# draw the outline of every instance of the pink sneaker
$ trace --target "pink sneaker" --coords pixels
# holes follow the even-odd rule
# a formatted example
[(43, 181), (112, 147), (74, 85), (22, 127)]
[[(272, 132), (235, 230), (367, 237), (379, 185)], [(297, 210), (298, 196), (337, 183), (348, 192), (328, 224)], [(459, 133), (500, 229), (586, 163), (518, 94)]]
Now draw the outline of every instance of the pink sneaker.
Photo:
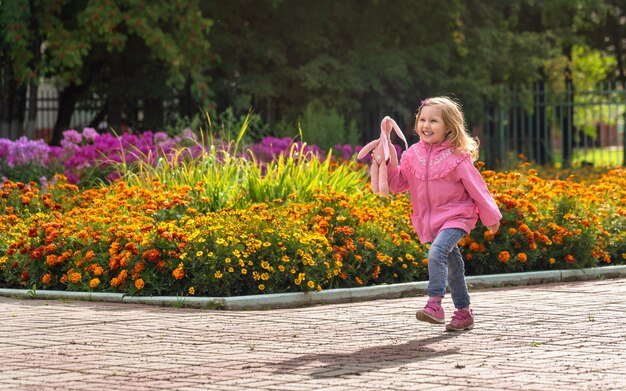
[(456, 331), (471, 330), (474, 326), (474, 320), (473, 313), (472, 309), (464, 310), (457, 309), (454, 314), (449, 324), (446, 325), (446, 331)]
[(418, 320), (436, 324), (441, 324), (445, 323), (445, 319), (444, 310), (439, 301), (431, 300), (430, 298), (424, 308), (424, 309), (417, 311), (416, 316)]

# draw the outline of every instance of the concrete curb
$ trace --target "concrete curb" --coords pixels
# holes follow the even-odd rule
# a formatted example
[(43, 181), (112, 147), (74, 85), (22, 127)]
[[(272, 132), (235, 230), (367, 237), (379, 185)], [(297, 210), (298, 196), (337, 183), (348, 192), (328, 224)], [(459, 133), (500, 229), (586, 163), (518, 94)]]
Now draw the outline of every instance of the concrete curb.
[[(132, 296), (124, 294), (85, 292), (7, 289), (0, 288), (0, 296), (24, 298), (74, 300), (113, 302), (212, 309), (245, 310), (300, 307), (313, 305), (395, 298), (426, 293), (428, 281), (414, 282), (353, 288), (331, 289), (319, 292), (301, 292), (230, 297), (158, 296)], [(593, 268), (517, 273), (471, 276), (466, 277), (468, 286), (476, 288), (485, 287), (514, 286), (538, 284), (552, 282), (574, 281), (598, 278), (613, 278), (626, 276), (626, 265), (618, 265)]]

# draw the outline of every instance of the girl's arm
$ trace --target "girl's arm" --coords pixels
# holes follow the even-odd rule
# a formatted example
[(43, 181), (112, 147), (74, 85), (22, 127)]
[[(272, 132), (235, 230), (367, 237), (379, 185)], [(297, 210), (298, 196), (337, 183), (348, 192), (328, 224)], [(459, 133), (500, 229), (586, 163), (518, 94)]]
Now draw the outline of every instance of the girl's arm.
[(409, 190), (409, 184), (404, 174), (404, 169), (403, 171), (402, 165), (399, 161), (396, 149), (394, 145), (390, 141), (390, 134), (386, 133), (387, 141), (389, 141), (390, 149), (389, 153), (390, 157), (387, 166), (388, 176), (389, 192), (399, 193), (404, 192)]
[(497, 205), (485, 183), (480, 173), (474, 166), (469, 157), (459, 164), (458, 174), (466, 190), (476, 205), (481, 221), (492, 233), (496, 232), (499, 227), (499, 222), (503, 217)]

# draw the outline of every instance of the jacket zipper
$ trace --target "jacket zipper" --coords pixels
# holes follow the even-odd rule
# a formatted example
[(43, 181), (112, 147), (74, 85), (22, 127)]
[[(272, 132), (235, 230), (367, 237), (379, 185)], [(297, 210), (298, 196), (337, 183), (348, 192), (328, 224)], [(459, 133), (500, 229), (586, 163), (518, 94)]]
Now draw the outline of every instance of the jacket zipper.
[(426, 192), (427, 204), (427, 223), (428, 231), (431, 236), (431, 240), (435, 239), (432, 231), (431, 224), (431, 220), (432, 210), (429, 189), (429, 176), (430, 158), (433, 147), (429, 145), (426, 161), (425, 187)]

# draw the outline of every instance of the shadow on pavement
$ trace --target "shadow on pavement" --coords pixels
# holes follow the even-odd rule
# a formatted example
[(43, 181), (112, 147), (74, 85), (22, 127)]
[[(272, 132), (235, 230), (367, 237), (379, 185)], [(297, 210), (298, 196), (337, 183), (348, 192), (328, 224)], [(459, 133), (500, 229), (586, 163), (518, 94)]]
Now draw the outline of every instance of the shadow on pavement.
[[(459, 353), (460, 348), (456, 347), (451, 349), (439, 350), (428, 346), (460, 335), (460, 333), (446, 333), (439, 336), (416, 340), (401, 344), (395, 344), (370, 347), (349, 353), (306, 354), (275, 364), (275, 373), (286, 373), (297, 372), (302, 373), (304, 365), (309, 368), (311, 378), (328, 378), (355, 375), (365, 372), (378, 370), (388, 367), (396, 367), (405, 364)], [(319, 366), (309, 365), (315, 362), (320, 362), (325, 365)]]

